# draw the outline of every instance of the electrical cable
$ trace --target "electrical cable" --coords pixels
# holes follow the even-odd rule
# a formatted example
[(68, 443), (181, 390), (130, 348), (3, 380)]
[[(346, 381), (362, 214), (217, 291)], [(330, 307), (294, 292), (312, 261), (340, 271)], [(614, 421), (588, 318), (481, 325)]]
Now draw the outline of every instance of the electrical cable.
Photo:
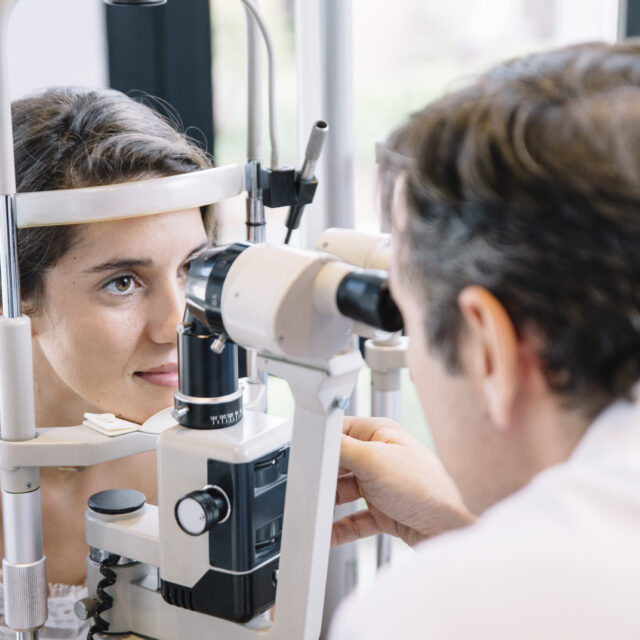
[(115, 554), (111, 554), (100, 563), (100, 573), (105, 577), (97, 584), (97, 595), (100, 603), (96, 606), (94, 617), (94, 623), (88, 631), (87, 640), (94, 640), (94, 634), (107, 632), (111, 624), (101, 617), (101, 614), (113, 607), (113, 597), (105, 591), (106, 588), (114, 585), (116, 581), (117, 573), (110, 568), (117, 564), (121, 556)]

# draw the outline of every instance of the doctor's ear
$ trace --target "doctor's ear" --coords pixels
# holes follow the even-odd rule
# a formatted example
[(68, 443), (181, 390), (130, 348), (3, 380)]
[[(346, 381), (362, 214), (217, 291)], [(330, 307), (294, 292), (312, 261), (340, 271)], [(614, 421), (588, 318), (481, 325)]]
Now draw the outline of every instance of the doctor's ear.
[(476, 384), (484, 401), (486, 410), (496, 428), (506, 430), (512, 427), (515, 405), (520, 385), (520, 371), (518, 339), (514, 325), (505, 308), (495, 296), (483, 287), (469, 286), (462, 290), (458, 298), (458, 304), (465, 323), (466, 333), (463, 343), (465, 368)]

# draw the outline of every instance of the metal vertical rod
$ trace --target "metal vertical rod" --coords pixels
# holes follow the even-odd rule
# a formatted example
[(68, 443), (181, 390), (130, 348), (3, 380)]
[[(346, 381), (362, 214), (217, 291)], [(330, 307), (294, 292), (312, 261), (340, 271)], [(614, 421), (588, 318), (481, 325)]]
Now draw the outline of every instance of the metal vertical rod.
[(16, 318), (20, 316), (20, 299), (19, 276), (17, 250), (16, 231), (15, 195), (4, 195), (0, 204), (1, 224), (0, 241), (2, 284), (2, 315), (9, 318)]
[[(406, 362), (405, 358), (409, 340), (398, 335), (393, 335), (387, 339), (381, 340), (368, 340), (365, 344), (365, 359), (371, 370), (371, 416), (390, 418), (397, 422), (401, 422), (402, 404), (401, 378), (400, 373)], [(391, 561), (392, 551), (392, 543), (389, 535), (379, 535), (376, 539), (376, 559), (378, 568)]]
[[(21, 441), (35, 438), (35, 432), (31, 334), (29, 317), (20, 316), (20, 301), (15, 199), (16, 188), (8, 60), (8, 30), (10, 15), (18, 0), (0, 0), (0, 259), (2, 291), (2, 316), (0, 320), (0, 421), (3, 439)], [(3, 568), (5, 624), (16, 631), (17, 640), (38, 639), (37, 629), (45, 624), (47, 612), (47, 590), (45, 558), (42, 549), (41, 505), (38, 468), (19, 468), (14, 470), (3, 469), (1, 473), (4, 550)]]
[(20, 310), (18, 279), (18, 266), (16, 248), (15, 211), (13, 197), (16, 191), (11, 106), (9, 83), (8, 44), (8, 26), (11, 13), (18, 0), (0, 0), (0, 195), (2, 195), (1, 212), (0, 248), (2, 259), (2, 316), (14, 318), (19, 316)]
[[(401, 390), (380, 391), (375, 388), (375, 384), (372, 383), (371, 396), (371, 415), (378, 417), (389, 417), (397, 422), (401, 422), (401, 413), (402, 399)], [(390, 535), (381, 534), (376, 537), (376, 562), (378, 569), (391, 561), (392, 555), (392, 540)]]
[(248, 159), (247, 172), (247, 239), (252, 242), (265, 242), (265, 219), (260, 180), (262, 157), (262, 63), (260, 31), (256, 21), (249, 9), (245, 9), (246, 19), (247, 51), (247, 97), (248, 101), (247, 124), (247, 155)]
[[(247, 125), (247, 155), (248, 159), (246, 180), (247, 184), (246, 216), (247, 240), (254, 243), (262, 243), (266, 241), (265, 227), (266, 223), (260, 178), (262, 158), (262, 114), (262, 67), (261, 38), (259, 28), (253, 14), (245, 7), (246, 21), (247, 53), (247, 96), (248, 102)], [(257, 351), (253, 350), (247, 350), (247, 375), (250, 382), (256, 384), (266, 384), (266, 376), (260, 372), (256, 364)], [(254, 5), (259, 6), (259, 1), (255, 0)]]

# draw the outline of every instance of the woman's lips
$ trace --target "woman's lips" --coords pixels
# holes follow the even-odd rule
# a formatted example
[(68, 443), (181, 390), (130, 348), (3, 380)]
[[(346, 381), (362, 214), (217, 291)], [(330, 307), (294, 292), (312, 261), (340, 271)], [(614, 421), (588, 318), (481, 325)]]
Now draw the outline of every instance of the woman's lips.
[(174, 363), (170, 363), (148, 370), (135, 372), (135, 374), (146, 382), (153, 385), (163, 387), (174, 389), (178, 389), (178, 366)]

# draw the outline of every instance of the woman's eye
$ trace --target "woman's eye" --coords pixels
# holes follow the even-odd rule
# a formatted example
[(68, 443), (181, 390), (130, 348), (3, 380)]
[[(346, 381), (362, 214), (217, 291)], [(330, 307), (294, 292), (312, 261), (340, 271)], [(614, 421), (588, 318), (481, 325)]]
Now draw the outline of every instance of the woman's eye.
[(195, 261), (195, 257), (191, 259), (190, 259), (183, 264), (181, 268), (182, 270), (182, 275), (187, 276), (190, 268)]
[(105, 288), (108, 292), (118, 295), (128, 294), (133, 291), (135, 284), (135, 280), (133, 276), (129, 275), (122, 275), (124, 276), (119, 276), (106, 283)]

